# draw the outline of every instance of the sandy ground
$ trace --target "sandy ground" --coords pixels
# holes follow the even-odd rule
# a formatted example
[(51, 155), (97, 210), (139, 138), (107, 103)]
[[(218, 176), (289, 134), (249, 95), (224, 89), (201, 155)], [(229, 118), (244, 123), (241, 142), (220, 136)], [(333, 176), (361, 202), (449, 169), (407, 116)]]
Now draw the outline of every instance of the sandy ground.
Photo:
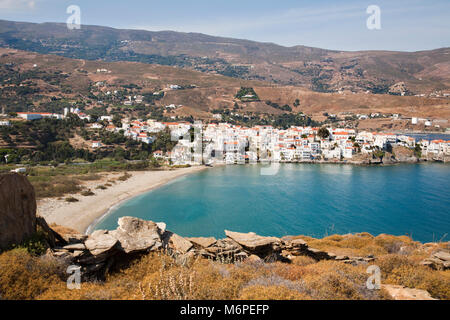
[(84, 188), (89, 188), (96, 194), (92, 196), (73, 195), (80, 201), (72, 203), (67, 202), (63, 199), (58, 199), (50, 198), (39, 200), (37, 213), (46, 219), (49, 224), (53, 223), (74, 229), (84, 234), (90, 225), (107, 212), (113, 206), (123, 201), (163, 185), (179, 177), (206, 169), (206, 167), (191, 167), (167, 171), (156, 171), (128, 172), (133, 176), (125, 181), (118, 181), (106, 190), (102, 190), (96, 189), (96, 186), (106, 183), (110, 179), (116, 178), (123, 174), (107, 174), (103, 176), (102, 181), (89, 181), (84, 184)]

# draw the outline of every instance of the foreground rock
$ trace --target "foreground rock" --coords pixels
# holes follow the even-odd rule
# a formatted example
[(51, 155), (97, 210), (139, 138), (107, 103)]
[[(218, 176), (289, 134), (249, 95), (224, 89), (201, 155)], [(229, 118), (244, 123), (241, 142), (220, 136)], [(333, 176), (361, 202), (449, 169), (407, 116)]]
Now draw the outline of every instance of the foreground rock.
[(0, 176), (0, 249), (8, 247), (13, 244), (18, 244), (30, 237), (36, 232), (36, 202), (34, 189), (26, 177), (18, 174), (5, 174)]
[(425, 290), (407, 288), (402, 286), (396, 285), (388, 285), (384, 284), (380, 287), (388, 292), (391, 297), (395, 300), (435, 300), (437, 299), (432, 298), (430, 294)]
[(217, 240), (213, 238), (185, 238), (167, 230), (165, 223), (156, 223), (132, 217), (124, 217), (119, 219), (117, 229), (112, 231), (98, 230), (88, 236), (72, 234), (65, 237), (56, 236), (58, 245), (51, 248), (49, 254), (65, 260), (71, 264), (80, 266), (85, 279), (102, 278), (111, 267), (119, 263), (133, 259), (144, 253), (158, 251), (163, 251), (175, 257), (178, 263), (183, 264), (191, 258), (198, 257), (219, 261), (225, 263), (232, 263), (249, 259), (254, 262), (263, 261), (267, 262), (280, 261), (289, 262), (293, 257), (302, 255), (311, 257), (317, 260), (333, 260), (356, 264), (366, 264), (375, 259), (371, 257), (359, 257), (337, 256), (335, 254), (308, 247), (307, 243), (301, 239), (268, 237), (260, 236), (254, 233), (241, 233), (229, 231), (224, 231), (228, 238)]
[(430, 257), (422, 261), (422, 265), (428, 266), (429, 267), (435, 270), (449, 270), (450, 268), (450, 252), (443, 250), (439, 250), (431, 255)]
[(163, 240), (165, 244), (165, 248), (170, 250), (170, 252), (180, 253), (185, 254), (192, 248), (193, 248), (193, 244), (188, 240), (174, 233), (167, 231), (164, 235)]
[(279, 238), (271, 237), (265, 237), (257, 235), (254, 233), (241, 233), (225, 230), (226, 236), (237, 243), (241, 246), (247, 251), (252, 254), (260, 256), (267, 256), (281, 251), (281, 247), (282, 243)]
[(93, 233), (84, 243), (87, 250), (94, 256), (96, 256), (112, 250), (118, 245), (119, 241), (115, 237), (111, 235), (105, 230), (98, 230)]
[(196, 246), (202, 248), (207, 248), (215, 244), (217, 241), (218, 240), (213, 237), (192, 237), (188, 238), (185, 238), (194, 244), (194, 246)]
[(118, 220), (119, 227), (115, 231), (111, 231), (110, 235), (120, 243), (122, 249), (126, 254), (130, 253), (146, 251), (150, 249), (156, 250), (162, 247), (161, 237), (165, 230), (165, 224), (162, 230), (156, 223), (129, 217), (123, 217)]

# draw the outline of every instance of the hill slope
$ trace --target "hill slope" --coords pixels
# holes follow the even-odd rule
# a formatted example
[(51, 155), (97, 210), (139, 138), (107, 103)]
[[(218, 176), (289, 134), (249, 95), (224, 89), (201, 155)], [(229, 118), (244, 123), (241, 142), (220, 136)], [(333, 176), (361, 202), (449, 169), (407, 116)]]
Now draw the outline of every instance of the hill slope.
[[(164, 89), (165, 93), (161, 100), (143, 102), (151, 105), (135, 107), (143, 113), (139, 117), (158, 109), (173, 104), (183, 106), (171, 112), (170, 115), (191, 116), (202, 119), (211, 119), (213, 110), (233, 109), (236, 102), (239, 106), (239, 114), (254, 113), (274, 115), (302, 112), (309, 115), (319, 117), (325, 112), (332, 113), (349, 112), (367, 114), (372, 112), (391, 113), (400, 113), (406, 116), (416, 116), (439, 119), (450, 119), (450, 100), (443, 98), (426, 98), (409, 96), (405, 97), (381, 94), (352, 94), (320, 93), (299, 87), (274, 85), (268, 82), (243, 80), (173, 67), (133, 62), (110, 62), (73, 59), (52, 55), (44, 55), (17, 50), (0, 48), (0, 105), (6, 107), (6, 112), (17, 111), (49, 111), (61, 113), (63, 107), (75, 104), (86, 109), (111, 107), (118, 111), (123, 106), (123, 101), (130, 95), (146, 95), (151, 97), (156, 90)], [(253, 87), (260, 101), (241, 101), (235, 97), (240, 87)], [(187, 88), (183, 90), (167, 90), (169, 84), (177, 84)], [(289, 105), (292, 111), (288, 111), (268, 105), (267, 101), (280, 106)], [(120, 93), (114, 97), (105, 94), (116, 90)], [(102, 68), (107, 72), (97, 72)], [(375, 123), (372, 128), (380, 127)]]
[(333, 92), (345, 89), (356, 91), (369, 91), (373, 93), (388, 93), (391, 86), (399, 82), (405, 82), (408, 93), (428, 93), (435, 90), (445, 90), (450, 88), (450, 48), (410, 53), (404, 52), (373, 51), (351, 52), (334, 51), (302, 46), (285, 47), (274, 44), (210, 36), (202, 34), (173, 32), (169, 31), (157, 32), (134, 30), (120, 30), (111, 28), (94, 26), (82, 26), (81, 30), (68, 30), (64, 24), (48, 23), (38, 24), (4, 21), (0, 21), (0, 46), (42, 53), (51, 53), (79, 59), (114, 61), (132, 61), (175, 66), (244, 79), (264, 80), (283, 85), (299, 85), (321, 92)]

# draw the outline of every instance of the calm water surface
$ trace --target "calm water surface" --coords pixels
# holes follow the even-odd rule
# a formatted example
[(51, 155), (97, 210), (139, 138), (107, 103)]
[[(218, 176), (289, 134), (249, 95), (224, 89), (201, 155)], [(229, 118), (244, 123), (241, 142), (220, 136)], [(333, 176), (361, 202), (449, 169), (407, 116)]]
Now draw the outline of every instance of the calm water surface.
[(212, 236), (224, 238), (224, 229), (241, 232), (255, 232), (261, 235), (281, 236), (302, 234), (317, 237), (338, 233), (367, 232), (376, 235), (382, 233), (398, 235), (410, 235), (416, 240), (424, 242), (450, 239), (446, 234), (450, 232), (450, 166), (446, 164), (399, 165), (383, 167), (372, 167), (325, 164), (283, 164), (275, 176), (261, 176), (261, 165), (218, 167), (178, 179), (160, 188), (122, 203), (96, 225), (96, 229), (115, 229), (120, 216), (133, 216), (158, 222), (166, 222), (168, 229), (183, 236)]

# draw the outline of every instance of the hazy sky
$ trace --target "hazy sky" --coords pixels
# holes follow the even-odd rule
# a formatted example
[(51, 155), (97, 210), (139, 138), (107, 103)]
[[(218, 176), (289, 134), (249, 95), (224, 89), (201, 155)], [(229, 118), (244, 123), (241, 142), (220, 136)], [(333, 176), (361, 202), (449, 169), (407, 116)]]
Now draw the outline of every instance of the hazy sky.
[[(137, 0), (118, 1), (110, 0), (0, 0), (0, 19), (35, 22), (65, 22), (69, 16), (66, 12), (68, 5), (78, 5), (81, 9), (81, 24), (110, 26), (120, 28), (155, 30), (171, 30), (187, 32), (199, 32), (207, 34), (275, 43), (287, 46), (302, 45), (331, 49), (346, 50), (396, 50), (411, 51), (450, 47), (450, 0), (309, 0), (228, 0), (224, 1), (210, 0), (173, 0), (169, 1)], [(366, 12), (368, 5), (378, 5), (381, 10), (381, 30), (369, 30), (366, 26), (366, 21), (369, 16)]]

